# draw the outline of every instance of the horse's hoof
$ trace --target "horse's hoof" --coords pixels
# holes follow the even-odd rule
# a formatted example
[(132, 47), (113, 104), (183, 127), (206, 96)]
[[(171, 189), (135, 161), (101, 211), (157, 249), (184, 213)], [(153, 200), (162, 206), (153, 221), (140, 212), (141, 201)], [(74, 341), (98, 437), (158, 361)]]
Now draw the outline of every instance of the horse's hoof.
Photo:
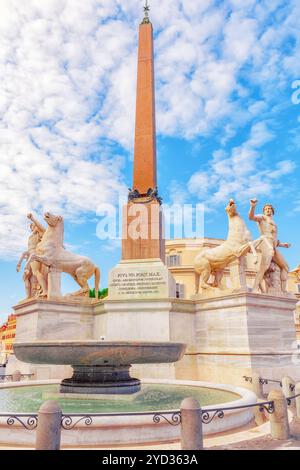
[(262, 294), (263, 292), (262, 293), (260, 289), (252, 289), (252, 293), (257, 294)]
[(82, 290), (69, 294), (67, 295), (70, 296), (75, 297), (79, 297), (88, 296), (89, 294), (89, 292), (87, 291), (80, 291)]

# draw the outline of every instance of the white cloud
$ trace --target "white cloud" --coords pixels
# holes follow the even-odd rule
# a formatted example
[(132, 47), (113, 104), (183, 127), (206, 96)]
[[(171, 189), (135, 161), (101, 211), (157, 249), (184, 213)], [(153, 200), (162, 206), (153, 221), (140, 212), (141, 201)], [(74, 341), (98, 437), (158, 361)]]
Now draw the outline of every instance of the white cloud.
[[(109, 25), (102, 24), (102, 19), (117, 12), (116, 2), (81, 2), (76, 0), (60, 2), (53, 0), (39, 2), (31, 0), (25, 4), (17, 1), (2, 0), (0, 4), (0, 74), (1, 78), (0, 121), (0, 205), (1, 209), (0, 228), (0, 256), (9, 257), (24, 248), (27, 227), (25, 216), (31, 210), (41, 212), (47, 209), (62, 213), (66, 217), (73, 218), (88, 211), (95, 211), (98, 204), (114, 199), (124, 187), (122, 173), (123, 159), (110, 152), (108, 147), (100, 143), (102, 139), (110, 139), (127, 146), (129, 138), (123, 135), (133, 134), (133, 122), (125, 117), (130, 91), (133, 99), (134, 84), (125, 91), (123, 75), (129, 78), (130, 74), (126, 67), (132, 64), (132, 50), (135, 44), (135, 36), (129, 26), (119, 20), (111, 21)], [(113, 113), (106, 112), (111, 106)], [(129, 65), (125, 62), (129, 56)], [(114, 97), (113, 102), (109, 90)]]
[(229, 155), (223, 150), (216, 151), (211, 160), (207, 171), (199, 171), (193, 174), (188, 182), (188, 190), (209, 206), (224, 202), (230, 198), (234, 197), (243, 202), (252, 197), (266, 196), (271, 194), (274, 189), (279, 189), (283, 183), (281, 180), (284, 176), (289, 175), (295, 170), (296, 166), (294, 162), (289, 160), (283, 160), (268, 166), (268, 159), (265, 160), (261, 158), (261, 152), (260, 148), (269, 142), (274, 138), (274, 134), (270, 131), (266, 122), (259, 122), (252, 125), (249, 137), (243, 144), (238, 147), (233, 148)]
[(188, 202), (188, 193), (185, 188), (183, 188), (182, 184), (175, 180), (171, 180), (169, 186), (169, 199), (170, 205), (177, 204), (181, 204), (181, 205), (187, 202)]
[[(26, 0), (0, 0), (0, 256), (10, 256), (21, 250), (25, 240), (24, 217), (29, 210), (41, 211), (47, 208), (75, 218), (89, 210), (94, 211), (98, 204), (112, 200), (119, 188), (123, 189), (123, 161), (111, 149), (112, 142), (131, 152), (133, 145), (135, 100), (137, 27), (141, 16), (142, 1), (138, 0)], [(188, 138), (216, 132), (223, 146), (235, 135), (239, 128), (259, 118), (261, 122), (252, 126), (252, 132), (247, 142), (221, 158), (213, 160), (210, 173), (197, 172), (190, 180), (190, 190), (195, 193), (200, 180), (202, 194), (209, 193), (212, 182), (216, 185), (214, 200), (219, 200), (230, 192), (247, 191), (258, 160), (258, 148), (273, 137), (272, 132), (264, 123), (264, 115), (274, 104), (274, 95), (300, 73), (300, 35), (299, 30), (300, 10), (298, 0), (272, 1), (236, 0), (224, 1), (204, 0), (199, 3), (191, 0), (152, 0), (151, 17), (155, 31), (157, 118), (157, 129), (160, 134)], [(281, 167), (251, 182), (253, 188), (269, 190), (271, 182), (290, 169), (287, 162)], [(226, 179), (231, 171), (238, 177), (234, 182)], [(291, 44), (287, 53), (286, 44)]]

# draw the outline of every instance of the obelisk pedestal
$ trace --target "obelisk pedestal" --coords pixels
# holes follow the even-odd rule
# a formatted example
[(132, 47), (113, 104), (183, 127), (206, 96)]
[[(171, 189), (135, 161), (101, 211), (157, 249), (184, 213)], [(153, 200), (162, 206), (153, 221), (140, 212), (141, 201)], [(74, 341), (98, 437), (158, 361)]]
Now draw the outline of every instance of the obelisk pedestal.
[(158, 200), (154, 197), (140, 197), (128, 202), (123, 208), (122, 252), (122, 260), (126, 260), (155, 259), (159, 258), (164, 261), (165, 255), (165, 246), (163, 236), (163, 226), (161, 206)]
[(174, 279), (167, 267), (163, 263), (160, 258), (144, 259), (122, 260), (115, 268), (110, 271), (109, 278), (109, 300), (122, 300), (155, 299), (176, 298), (176, 284)]

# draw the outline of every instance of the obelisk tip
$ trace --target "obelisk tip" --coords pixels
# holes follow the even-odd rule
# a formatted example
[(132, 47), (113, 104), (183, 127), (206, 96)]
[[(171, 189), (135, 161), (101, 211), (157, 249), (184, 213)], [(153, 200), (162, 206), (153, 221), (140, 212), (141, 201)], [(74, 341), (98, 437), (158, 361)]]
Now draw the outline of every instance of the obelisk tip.
[(149, 24), (150, 22), (149, 16), (150, 6), (148, 4), (148, 0), (145, 0), (145, 4), (143, 8), (144, 10), (144, 18), (142, 22), (142, 24)]

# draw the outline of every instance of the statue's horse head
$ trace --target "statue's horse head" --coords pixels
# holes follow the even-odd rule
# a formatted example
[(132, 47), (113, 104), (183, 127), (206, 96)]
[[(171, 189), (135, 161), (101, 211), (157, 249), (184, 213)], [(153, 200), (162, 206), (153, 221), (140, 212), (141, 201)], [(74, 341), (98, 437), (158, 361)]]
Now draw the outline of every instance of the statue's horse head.
[(232, 198), (229, 202), (229, 203), (226, 208), (226, 211), (229, 217), (233, 217), (238, 215), (238, 214), (235, 202)]
[[(56, 216), (50, 213), (51, 212), (46, 212), (44, 215), (44, 219), (47, 223), (49, 227), (46, 231), (47, 236), (46, 239), (48, 244), (49, 240), (53, 243), (58, 247), (65, 248), (63, 247), (64, 227), (64, 221), (62, 216)], [(43, 235), (42, 243), (45, 243), (45, 239)]]
[(56, 216), (50, 213), (51, 212), (46, 212), (44, 215), (44, 219), (47, 223), (48, 225), (52, 227), (56, 227), (58, 223), (62, 222), (63, 218), (60, 216)]

